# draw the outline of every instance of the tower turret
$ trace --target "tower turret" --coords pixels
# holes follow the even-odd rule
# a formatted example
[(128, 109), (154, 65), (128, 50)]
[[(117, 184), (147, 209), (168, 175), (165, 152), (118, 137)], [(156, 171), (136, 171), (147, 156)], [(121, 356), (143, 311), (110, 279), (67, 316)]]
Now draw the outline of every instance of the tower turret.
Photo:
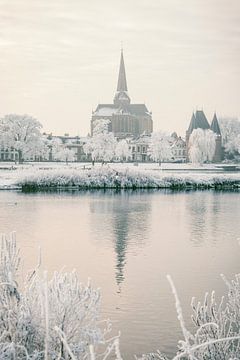
[(218, 120), (215, 112), (214, 115), (211, 125), (211, 129), (216, 135), (216, 143), (215, 152), (213, 160), (215, 162), (221, 162), (223, 157), (222, 143), (222, 139), (221, 132)]

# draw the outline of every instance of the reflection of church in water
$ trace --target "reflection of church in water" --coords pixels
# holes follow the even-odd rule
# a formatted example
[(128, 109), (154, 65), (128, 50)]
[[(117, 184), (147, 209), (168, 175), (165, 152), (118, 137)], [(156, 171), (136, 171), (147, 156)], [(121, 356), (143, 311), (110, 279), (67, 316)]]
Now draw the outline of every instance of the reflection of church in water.
[(95, 201), (91, 204), (92, 212), (99, 214), (99, 222), (95, 224), (96, 229), (95, 233), (104, 233), (108, 227), (108, 232), (111, 232), (111, 239), (114, 245), (114, 250), (116, 258), (115, 271), (116, 284), (121, 292), (121, 285), (125, 279), (125, 269), (127, 262), (127, 258), (133, 248), (136, 253), (136, 250), (143, 247), (145, 243), (144, 238), (145, 238), (144, 233), (146, 232), (148, 219), (148, 214), (151, 210), (151, 206), (149, 202), (146, 203), (137, 199), (140, 194), (133, 195), (132, 193), (123, 192), (121, 193), (112, 193), (111, 196), (106, 196), (105, 200), (99, 202)]
[[(129, 247), (134, 248), (134, 252), (138, 249), (144, 245), (144, 234), (147, 228), (148, 214), (150, 212), (151, 208), (150, 204), (142, 201), (133, 201), (132, 197), (135, 196), (132, 194), (122, 193), (120, 202), (116, 201), (115, 215), (113, 221), (113, 225), (115, 236), (116, 269), (115, 275), (117, 284), (120, 291), (121, 285), (125, 278), (125, 267), (127, 263), (127, 255), (131, 256), (131, 251), (129, 251)], [(128, 197), (131, 197), (130, 201), (129, 201)]]

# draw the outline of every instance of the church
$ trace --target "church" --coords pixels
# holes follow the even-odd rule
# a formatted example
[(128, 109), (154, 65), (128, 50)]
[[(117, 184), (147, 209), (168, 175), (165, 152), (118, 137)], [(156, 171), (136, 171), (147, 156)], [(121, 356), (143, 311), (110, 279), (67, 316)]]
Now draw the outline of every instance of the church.
[(114, 136), (120, 139), (128, 137), (138, 137), (142, 134), (148, 135), (152, 133), (153, 129), (152, 113), (147, 108), (145, 104), (131, 104), (131, 100), (128, 92), (125, 68), (123, 50), (121, 50), (120, 65), (116, 92), (112, 104), (99, 104), (96, 109), (92, 114), (91, 125), (91, 133), (93, 135), (94, 121), (98, 119), (106, 119), (110, 120), (109, 131), (113, 132)]

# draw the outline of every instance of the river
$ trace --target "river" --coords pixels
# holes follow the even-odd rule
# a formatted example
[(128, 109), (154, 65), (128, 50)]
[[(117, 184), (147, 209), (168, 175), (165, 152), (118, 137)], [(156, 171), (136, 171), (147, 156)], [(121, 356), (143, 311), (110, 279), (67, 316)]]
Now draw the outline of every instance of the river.
[(90, 277), (94, 286), (101, 288), (102, 298), (102, 318), (111, 318), (113, 325), (113, 335), (121, 330), (121, 349), (124, 359), (132, 359), (133, 355), (160, 350), (171, 356), (175, 353), (177, 343), (182, 337), (175, 310), (174, 300), (165, 274), (171, 274), (177, 288), (182, 305), (187, 326), (192, 330), (190, 301), (192, 296), (203, 299), (205, 291), (215, 290), (218, 298), (225, 293), (225, 286), (220, 277), (221, 272), (231, 279), (240, 269), (240, 248), (238, 242), (240, 235), (240, 192), (191, 191), (186, 192), (157, 191), (89, 191), (74, 193), (36, 193), (26, 194), (15, 191), (0, 191), (0, 232), (9, 232), (16, 230), (23, 260), (21, 276), (36, 264), (39, 246), (41, 247), (43, 262), (42, 267), (50, 272), (64, 268), (68, 270), (75, 268), (84, 283)]

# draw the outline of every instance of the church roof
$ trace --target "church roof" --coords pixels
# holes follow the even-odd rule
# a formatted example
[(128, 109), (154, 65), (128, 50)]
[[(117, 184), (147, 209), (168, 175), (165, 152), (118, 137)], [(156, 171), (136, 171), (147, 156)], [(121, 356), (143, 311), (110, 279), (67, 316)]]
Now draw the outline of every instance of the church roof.
[(129, 106), (131, 114), (132, 113), (138, 115), (147, 114), (145, 113), (149, 114), (149, 112), (145, 104), (130, 104)]
[(221, 131), (219, 125), (219, 123), (215, 112), (211, 125), (211, 130), (215, 133), (219, 135), (221, 135)]
[(98, 116), (112, 116), (112, 115), (117, 113), (119, 107), (114, 105), (115, 104), (99, 104), (96, 109), (93, 113), (93, 115)]
[(150, 114), (145, 104), (127, 104), (123, 106), (116, 105), (112, 104), (99, 104), (93, 114), (95, 116), (111, 116), (114, 114), (121, 114), (140, 115), (148, 115)]
[(192, 133), (193, 130), (198, 128), (205, 129), (209, 129), (210, 127), (207, 119), (203, 111), (201, 110), (197, 110), (195, 114), (193, 113), (190, 124), (188, 130), (189, 133)]

